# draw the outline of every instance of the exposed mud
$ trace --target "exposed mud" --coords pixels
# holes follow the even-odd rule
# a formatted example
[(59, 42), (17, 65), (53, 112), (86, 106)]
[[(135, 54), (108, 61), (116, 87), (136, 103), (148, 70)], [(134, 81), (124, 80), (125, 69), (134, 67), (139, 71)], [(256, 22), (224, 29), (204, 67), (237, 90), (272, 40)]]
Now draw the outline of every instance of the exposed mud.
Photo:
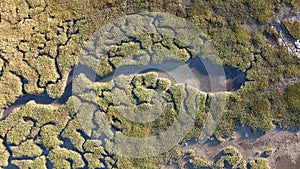
[(217, 154), (223, 149), (229, 146), (233, 146), (237, 148), (242, 155), (244, 160), (249, 161), (255, 159), (259, 157), (264, 157), (263, 152), (269, 149), (274, 149), (274, 153), (269, 157), (268, 156), (268, 161), (271, 168), (277, 169), (290, 168), (299, 168), (300, 163), (299, 159), (300, 155), (300, 128), (293, 128), (285, 129), (277, 128), (273, 130), (266, 133), (258, 132), (252, 132), (249, 127), (240, 127), (234, 132), (232, 136), (225, 141), (221, 143), (217, 141), (208, 141), (203, 144), (195, 143), (186, 146), (182, 146), (180, 150), (186, 150), (191, 149), (195, 151), (199, 156), (209, 161), (214, 161)]

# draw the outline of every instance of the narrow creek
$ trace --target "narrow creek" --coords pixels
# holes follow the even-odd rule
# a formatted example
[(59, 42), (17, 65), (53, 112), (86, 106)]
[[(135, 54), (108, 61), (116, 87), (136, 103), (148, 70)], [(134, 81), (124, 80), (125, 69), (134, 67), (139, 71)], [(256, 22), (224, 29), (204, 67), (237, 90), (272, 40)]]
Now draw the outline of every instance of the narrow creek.
[[(77, 75), (81, 73), (86, 75), (95, 74), (95, 72), (89, 67), (85, 65), (76, 65), (76, 71), (80, 70), (80, 72), (75, 72), (73, 67), (69, 74), (66, 87), (65, 87), (63, 95), (59, 98), (51, 98), (46, 91), (42, 93), (37, 95), (25, 95), (19, 98), (12, 104), (7, 108), (5, 109), (1, 120), (5, 119), (15, 108), (19, 108), (23, 106), (30, 101), (34, 101), (39, 104), (58, 105), (65, 104), (68, 99), (72, 94), (72, 86), (73, 82), (74, 74)], [(204, 65), (204, 64), (200, 58), (196, 58), (190, 60), (187, 64), (189, 68), (192, 72), (197, 81), (200, 81), (200, 85), (199, 90), (206, 92), (211, 92), (211, 87), (210, 78), (220, 76), (221, 72), (214, 72), (213, 75), (209, 75)], [(223, 67), (226, 78), (226, 82), (223, 83), (216, 89), (214, 91), (231, 91), (235, 91), (239, 89), (246, 81), (246, 73), (238, 70), (236, 68), (229, 66), (225, 65), (221, 67)], [(159, 76), (169, 78), (172, 82), (172, 77), (166, 72), (162, 71), (158, 69), (146, 69), (140, 72), (136, 72), (132, 71), (132, 66), (123, 66), (122, 69), (119, 74), (130, 75), (139, 73), (154, 72), (158, 72)], [(88, 77), (91, 81), (102, 82), (106, 82), (114, 78), (116, 72), (112, 72), (104, 76)], [(206, 61), (205, 66), (209, 65), (213, 69), (221, 66), (211, 63), (213, 62)], [(177, 65), (176, 66), (172, 66), (168, 69), (176, 69)], [(162, 65), (156, 65), (159, 69)]]

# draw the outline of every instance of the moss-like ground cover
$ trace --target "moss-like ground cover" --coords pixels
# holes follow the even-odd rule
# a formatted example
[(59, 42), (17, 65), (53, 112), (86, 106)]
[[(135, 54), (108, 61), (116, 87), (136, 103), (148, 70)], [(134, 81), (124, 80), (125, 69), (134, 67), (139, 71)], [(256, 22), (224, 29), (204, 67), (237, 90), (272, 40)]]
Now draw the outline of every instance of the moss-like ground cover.
[[(43, 1), (34, 0), (0, 1), (1, 20), (0, 25), (0, 113), (20, 97), (29, 94), (41, 94), (45, 89), (52, 98), (59, 98), (63, 93), (70, 70), (77, 62), (77, 57), (85, 42), (93, 33), (107, 22), (128, 14), (150, 11), (167, 12), (187, 19), (200, 28), (212, 41), (223, 63), (229, 65), (246, 72), (248, 80), (242, 88), (235, 93), (228, 95), (225, 112), (214, 135), (221, 140), (225, 136), (230, 136), (237, 126), (237, 121), (244, 125), (248, 125), (254, 130), (268, 131), (276, 125), (283, 127), (300, 126), (299, 117), (299, 83), (283, 88), (272, 89), (273, 86), (291, 76), (300, 76), (300, 63), (299, 59), (288, 54), (285, 49), (269, 41), (270, 35), (274, 38), (278, 38), (278, 34), (270, 32), (272, 11), (279, 12), (283, 5), (291, 6), (292, 12), (296, 12), (300, 5), (298, 0), (245, 1), (241, 0), (237, 1), (203, 1), (199, 0), (184, 4), (174, 0), (162, 1), (141, 1), (137, 0), (127, 3), (121, 0), (96, 0), (82, 1), (78, 0), (66, 1), (47, 0)], [(162, 163), (180, 155), (175, 148), (159, 156), (142, 159), (134, 159), (116, 156), (103, 149), (103, 143), (95, 141), (85, 135), (85, 131), (76, 119), (73, 103), (80, 104), (79, 98), (73, 97), (64, 105), (59, 106), (47, 105), (40, 105), (30, 102), (20, 109), (16, 109), (4, 120), (0, 122), (0, 168), (17, 165), (21, 168), (46, 168), (46, 163), (52, 163), (55, 168), (80, 168), (84, 167), (93, 168), (158, 168)], [(146, 110), (150, 108), (149, 101), (151, 94), (150, 89), (155, 88), (164, 92), (169, 102), (167, 111), (152, 124), (133, 124), (117, 113), (116, 108), (111, 106), (111, 91), (112, 83), (99, 84), (95, 85), (98, 96), (96, 102), (104, 109), (96, 114), (96, 120), (101, 118), (106, 113), (106, 117), (111, 124), (129, 136), (144, 137), (157, 134), (173, 123), (176, 116), (176, 110), (173, 105), (180, 102), (179, 97), (171, 99), (170, 95), (176, 95), (176, 86), (167, 79), (148, 74), (141, 77), (136, 77), (134, 85), (124, 86), (119, 82), (119, 94), (127, 95), (132, 91), (128, 101), (135, 103), (137, 110)], [(147, 50), (171, 50), (180, 57), (174, 58), (185, 62), (189, 59), (191, 51), (177, 48), (183, 46), (177, 40), (173, 41), (161, 35), (147, 35), (135, 38), (136, 40), (111, 49), (110, 53), (100, 62), (101, 68), (96, 71), (100, 76), (109, 73), (122, 64), (125, 56), (134, 58), (126, 64), (143, 64), (149, 61), (144, 52), (138, 52), (140, 48)], [(195, 158), (190, 161), (194, 167), (207, 166), (223, 166), (225, 161), (237, 168), (246, 168), (246, 162), (240, 162), (240, 156), (233, 148), (224, 150), (224, 154), (215, 165), (202, 159)], [(207, 113), (205, 102), (207, 96), (200, 92), (200, 108), (196, 120), (195, 127), (185, 139), (199, 138)], [(287, 20), (282, 22), (292, 37), (299, 40), (299, 21), (293, 22)], [(266, 159), (257, 159), (248, 163), (251, 168), (268, 168)], [(247, 25), (257, 25), (258, 29), (248, 29)], [(153, 60), (159, 64), (163, 59), (158, 57)], [(142, 77), (146, 83), (140, 83)]]

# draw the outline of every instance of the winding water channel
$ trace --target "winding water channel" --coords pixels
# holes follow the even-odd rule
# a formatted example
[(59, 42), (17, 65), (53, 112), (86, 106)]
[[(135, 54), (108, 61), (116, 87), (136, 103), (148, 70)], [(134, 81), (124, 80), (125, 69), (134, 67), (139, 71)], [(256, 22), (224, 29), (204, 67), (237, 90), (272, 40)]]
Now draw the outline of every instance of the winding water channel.
[[(34, 101), (39, 104), (56, 105), (60, 105), (65, 104), (68, 99), (72, 94), (72, 86), (74, 78), (74, 67), (69, 73), (66, 87), (65, 87), (63, 95), (59, 98), (51, 98), (47, 92), (42, 93), (38, 95), (25, 95), (19, 98), (12, 104), (7, 108), (5, 109), (1, 120), (5, 119), (14, 109), (24, 106), (28, 101)], [(221, 68), (220, 66), (208, 61), (204, 64), (200, 58), (195, 58), (197, 59), (192, 59), (187, 63), (188, 67), (192, 72), (195, 79), (201, 83), (199, 90), (206, 92), (211, 92), (211, 87), (210, 78), (217, 78), (223, 73), (215, 72), (209, 75), (205, 67), (207, 65), (213, 69)], [(219, 86), (220, 87), (214, 90), (215, 91), (232, 91), (236, 91), (245, 83), (246, 79), (246, 73), (238, 70), (230, 66), (225, 65), (221, 67), (224, 69), (225, 77), (226, 81)], [(116, 76), (114, 71), (102, 77), (100, 76), (92, 77), (88, 77), (91, 81), (102, 82), (106, 82), (112, 79)], [(76, 72), (75, 75), (81, 73), (86, 75), (95, 74), (95, 73), (92, 69), (85, 65), (76, 65), (76, 71), (80, 70), (80, 72)], [(138, 73), (156, 72), (162, 77), (166, 77), (172, 81), (172, 77), (166, 72), (162, 71), (158, 69), (146, 69)], [(122, 69), (121, 74), (127, 75), (136, 74), (132, 69), (132, 66), (123, 66)], [(168, 68), (171, 69), (176, 69), (178, 65)], [(156, 67), (161, 67), (161, 65), (156, 65)], [(131, 71), (125, 71), (130, 69)]]

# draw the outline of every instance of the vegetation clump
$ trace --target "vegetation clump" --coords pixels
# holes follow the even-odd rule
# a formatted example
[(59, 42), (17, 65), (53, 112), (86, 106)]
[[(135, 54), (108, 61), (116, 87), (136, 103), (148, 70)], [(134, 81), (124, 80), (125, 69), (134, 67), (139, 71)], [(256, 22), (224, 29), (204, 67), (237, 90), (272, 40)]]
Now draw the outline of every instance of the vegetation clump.
[(3, 107), (8, 107), (9, 104), (13, 103), (16, 99), (22, 95), (22, 85), (21, 81), (19, 77), (9, 72), (5, 72), (0, 78), (1, 83), (0, 84), (0, 93), (1, 97), (0, 102), (0, 107), (5, 108)]
[(268, 149), (264, 151), (262, 155), (265, 157), (270, 157), (274, 152), (274, 148), (270, 148), (272, 149)]
[(215, 165), (217, 165), (215, 166), (219, 168), (223, 168), (225, 167), (225, 163), (227, 163), (230, 167), (235, 168), (236, 168), (240, 161), (241, 161), (242, 157), (242, 156), (239, 152), (235, 147), (228, 147), (221, 152), (222, 154), (220, 158), (218, 159)]
[(287, 100), (290, 110), (294, 113), (296, 113), (300, 111), (300, 99), (299, 94), (300, 96), (300, 83), (297, 83), (293, 85), (286, 89), (286, 94)]
[(296, 40), (300, 39), (300, 21), (294, 21), (288, 20), (284, 20), (283, 23), (285, 27), (294, 39)]
[(268, 162), (266, 159), (262, 158), (260, 158), (250, 161), (249, 165), (251, 169), (270, 169), (270, 165), (269, 167)]

